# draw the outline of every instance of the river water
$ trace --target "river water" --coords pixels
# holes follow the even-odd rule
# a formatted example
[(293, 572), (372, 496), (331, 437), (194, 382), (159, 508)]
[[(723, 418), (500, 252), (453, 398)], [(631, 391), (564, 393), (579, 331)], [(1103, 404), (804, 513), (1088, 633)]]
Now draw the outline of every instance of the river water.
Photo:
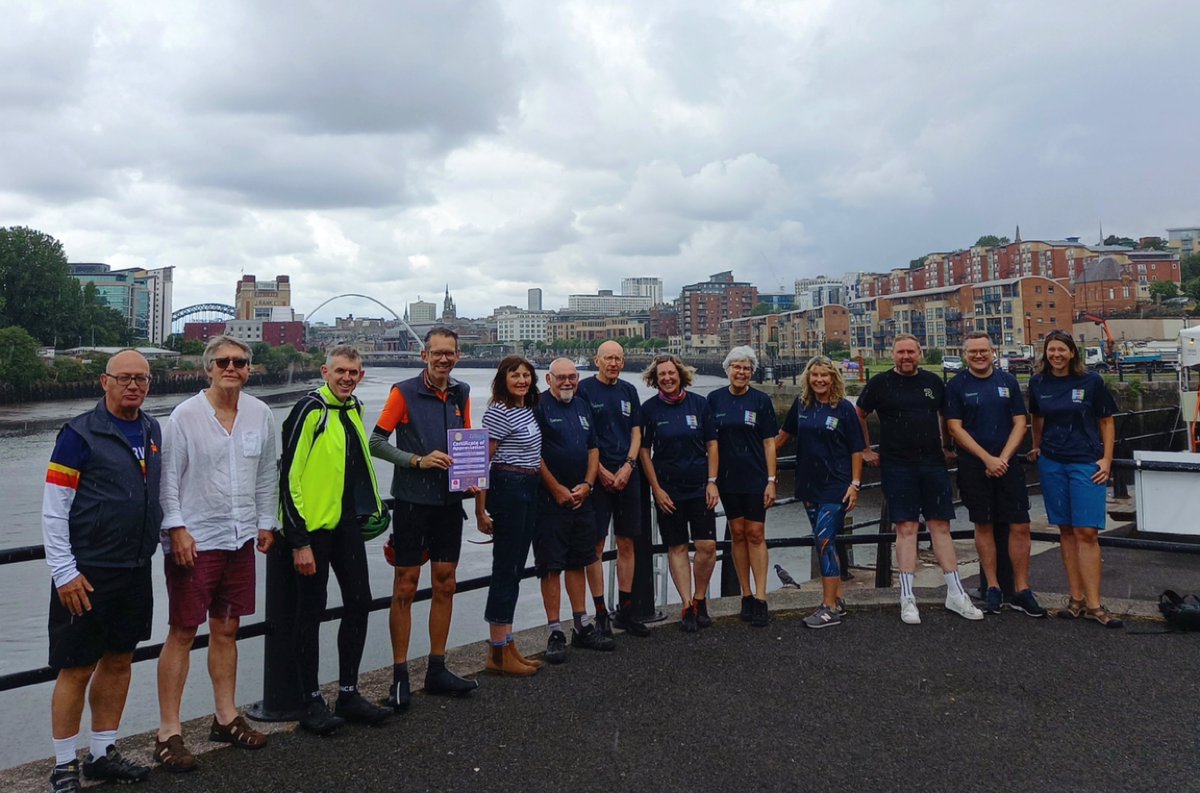
[[(0, 435), (0, 503), (4, 504), (0, 527), (0, 549), (41, 544), (41, 501), (46, 465), (57, 431), (41, 430), (26, 434)], [(0, 569), (0, 674), (41, 667), (46, 664), (46, 616), (50, 588), (48, 571), (43, 561), (7, 565)], [(0, 741), (0, 769), (50, 755), (49, 706), (51, 683), (0, 693), (5, 740)], [(133, 679), (121, 731), (125, 735), (156, 728), (155, 663), (134, 664)], [(486, 590), (457, 596), (450, 643), (459, 646), (486, 638), (486, 626), (481, 619)], [(419, 373), (415, 369), (370, 368), (356, 392), (366, 405), (365, 422), (369, 430), (381, 409), (391, 384)], [(240, 642), (238, 703), (249, 703), (261, 698), (262, 639)], [(183, 704), (184, 719), (210, 714), (212, 705), (203, 653), (195, 653)], [(465, 541), (485, 539), (476, 530), (470, 508), (458, 577), (465, 580), (490, 573), (491, 547)], [(372, 614), (362, 669), (367, 670), (391, 665), (391, 656), (385, 611)], [(95, 403), (80, 401), (8, 408), (0, 418), (66, 419)], [(472, 416), (483, 416), (494, 370), (458, 368), (454, 375), (472, 386)], [(545, 623), (538, 587), (524, 582), (515, 620), (517, 630)], [(383, 558), (383, 537), (368, 545), (372, 594), (377, 597), (391, 591), (392, 571)], [(154, 561), (156, 594), (153, 642), (162, 641), (166, 633), (166, 599), (160, 560)], [(323, 625), (321, 680), (336, 679), (335, 623)], [(428, 653), (427, 604), (415, 605), (411, 655), (415, 658)], [(782, 561), (799, 581), (808, 578), (808, 550), (795, 549), (773, 553), (772, 562)], [(146, 410), (162, 418), (187, 395), (148, 397)], [(704, 394), (726, 382), (718, 377), (698, 376), (691, 390)], [(374, 460), (385, 495), (391, 480), (390, 463)], [(265, 574), (259, 557), (259, 611), (244, 622), (261, 621)], [(634, 373), (622, 376), (639, 387), (644, 399), (653, 394)], [(291, 404), (274, 407), (278, 427), (282, 424)], [(336, 586), (330, 581), (330, 607), (339, 604)], [(678, 601), (672, 586), (667, 586), (669, 600)], [(420, 585), (429, 586), (427, 566)], [(789, 530), (771, 534), (796, 534), (796, 525)], [(86, 741), (88, 718), (85, 713), (83, 736)]]

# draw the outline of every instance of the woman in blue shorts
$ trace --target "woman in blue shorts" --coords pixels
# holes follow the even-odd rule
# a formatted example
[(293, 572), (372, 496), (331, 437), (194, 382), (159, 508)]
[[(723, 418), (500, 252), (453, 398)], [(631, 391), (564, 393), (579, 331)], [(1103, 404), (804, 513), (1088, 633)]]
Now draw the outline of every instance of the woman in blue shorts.
[(803, 501), (813, 531), (822, 577), (822, 603), (804, 622), (807, 627), (817, 629), (840, 624), (845, 613), (840, 568), (834, 541), (847, 513), (855, 507), (861, 483), (862, 455), (865, 445), (858, 417), (853, 405), (845, 397), (845, 386), (841, 373), (829, 358), (817, 356), (810, 359), (801, 376), (801, 393), (790, 409), (775, 443), (780, 449), (792, 436), (797, 440), (795, 497)]
[[(708, 396), (708, 403), (716, 425), (720, 463), (717, 483), (721, 503), (728, 521), (733, 557), (741, 592), (741, 619), (757, 628), (769, 625), (767, 597), (768, 552), (765, 543), (765, 518), (776, 497), (776, 465), (775, 438), (778, 428), (772, 398), (749, 385), (758, 362), (754, 351), (748, 345), (732, 348), (722, 364), (729, 378), (729, 387), (713, 390)], [(751, 592), (751, 572), (754, 588)]]
[(493, 563), (484, 616), (489, 626), (490, 648), (485, 668), (490, 672), (508, 676), (530, 676), (543, 664), (522, 657), (513, 642), (511, 633), (520, 582), (534, 535), (541, 456), (541, 433), (533, 409), (538, 403), (534, 366), (523, 357), (514, 355), (502, 359), (492, 385), (492, 395), (481, 422), (489, 434), (490, 467), (489, 488), (476, 495), (476, 515), (479, 531), (493, 536)]
[[(706, 593), (716, 560), (715, 509), (719, 496), (717, 486), (718, 462), (717, 431), (706, 399), (685, 389), (692, 384), (694, 370), (675, 355), (657, 355), (643, 373), (644, 383), (658, 390), (657, 396), (647, 399), (642, 406), (642, 443), (640, 459), (655, 502), (660, 534), (667, 547), (671, 575), (682, 602), (681, 627), (687, 633), (712, 625), (706, 604)], [(688, 555), (689, 528), (695, 547), (694, 570)]]
[(1075, 342), (1069, 334), (1056, 330), (1047, 335), (1041, 359), (1029, 386), (1030, 412), (1032, 416), (1033, 446), (1029, 458), (1037, 460), (1048, 521), (1059, 526), (1061, 536), (1060, 549), (1069, 582), (1070, 600), (1058, 616), (1073, 619), (1084, 617), (1110, 628), (1120, 628), (1123, 624), (1100, 604), (1101, 554), (1096, 535), (1106, 524), (1106, 485), (1110, 475), (1115, 436), (1113, 415), (1117, 412), (1116, 404), (1099, 375), (1085, 370)]

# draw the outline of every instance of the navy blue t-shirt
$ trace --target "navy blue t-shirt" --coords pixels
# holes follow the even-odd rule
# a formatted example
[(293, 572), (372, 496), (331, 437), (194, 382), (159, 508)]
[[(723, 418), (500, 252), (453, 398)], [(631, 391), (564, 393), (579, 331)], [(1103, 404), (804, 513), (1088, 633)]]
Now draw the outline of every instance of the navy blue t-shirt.
[(120, 430), (127, 440), (141, 466), (144, 474), (146, 455), (146, 441), (143, 424), (140, 418), (131, 420), (122, 419), (111, 413), (109, 415), (115, 426)]
[(658, 483), (673, 500), (683, 500), (703, 497), (708, 475), (707, 452), (706, 443), (717, 439), (716, 427), (706, 398), (688, 391), (683, 401), (672, 406), (658, 397), (651, 398), (642, 406), (643, 448), (650, 450)]
[(1054, 461), (1062, 463), (1094, 463), (1103, 457), (1103, 445), (1099, 434), (1098, 419), (1114, 415), (1119, 409), (1099, 374), (1088, 372), (1081, 376), (1069, 375), (1061, 378), (1048, 373), (1035, 374), (1031, 379), (1029, 389), (1030, 413), (1043, 419), (1040, 447), (1041, 453)]
[(642, 424), (640, 401), (636, 387), (631, 383), (618, 379), (612, 386), (601, 382), (598, 377), (593, 376), (580, 381), (577, 398), (581, 397), (589, 403), (594, 419), (597, 446), (600, 450), (600, 464), (611, 472), (620, 466), (629, 455), (631, 431)]
[(998, 455), (1002, 452), (1012, 431), (1014, 416), (1024, 416), (1026, 411), (1019, 385), (1015, 377), (998, 369), (994, 369), (987, 378), (980, 378), (968, 370), (961, 371), (946, 385), (944, 418), (961, 420), (963, 427), (976, 442), (991, 455)]
[(804, 501), (820, 503), (836, 503), (842, 500), (852, 480), (852, 455), (866, 449), (857, 412), (852, 404), (844, 399), (833, 405), (815, 401), (812, 407), (808, 407), (797, 397), (785, 418), (782, 430), (796, 440), (796, 469), (795, 496)]
[(560, 484), (570, 489), (585, 480), (589, 450), (595, 447), (594, 423), (591, 410), (586, 401), (577, 397), (564, 404), (547, 393), (542, 395), (535, 412), (542, 438), (542, 459), (549, 471)]
[(940, 431), (939, 413), (944, 403), (944, 384), (941, 378), (931, 372), (919, 369), (913, 376), (901, 375), (893, 369), (874, 376), (870, 379), (857, 400), (857, 406), (866, 413), (877, 412), (880, 425), (879, 449), (883, 464), (902, 463), (945, 463)]
[(768, 472), (763, 441), (778, 434), (777, 420), (772, 401), (766, 394), (751, 387), (743, 394), (734, 396), (726, 386), (709, 393), (707, 400), (716, 426), (719, 451), (718, 485), (721, 492), (733, 494), (760, 494), (766, 488)]

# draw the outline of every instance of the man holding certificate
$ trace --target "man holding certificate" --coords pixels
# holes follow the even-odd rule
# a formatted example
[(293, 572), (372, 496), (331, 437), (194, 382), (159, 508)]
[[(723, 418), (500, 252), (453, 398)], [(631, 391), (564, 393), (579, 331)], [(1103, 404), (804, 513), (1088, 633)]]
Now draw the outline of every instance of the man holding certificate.
[[(430, 653), (424, 687), (427, 694), (464, 696), (479, 686), (476, 681), (460, 678), (444, 666), (462, 536), (464, 492), (450, 489), (449, 470), (452, 460), (448, 452), (448, 431), (470, 427), (469, 386), (450, 377), (460, 355), (457, 332), (445, 327), (435, 327), (426, 334), (421, 356), (427, 367), (419, 376), (394, 384), (370, 441), (371, 454), (395, 465), (391, 493), (395, 500), (393, 530), (385, 551), (395, 570), (389, 623), (393, 652), (393, 680), (388, 702), (397, 712), (406, 709), (410, 702), (407, 656), (411, 631), (411, 609), (422, 566), (427, 558), (431, 564), (432, 596), (429, 619)], [(388, 440), (395, 431), (395, 447)]]

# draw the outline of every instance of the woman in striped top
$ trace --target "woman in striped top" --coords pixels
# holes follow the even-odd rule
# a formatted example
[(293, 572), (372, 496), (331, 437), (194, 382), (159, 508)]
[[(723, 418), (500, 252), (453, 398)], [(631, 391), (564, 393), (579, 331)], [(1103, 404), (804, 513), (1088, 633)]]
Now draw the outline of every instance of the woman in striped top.
[(490, 647), (485, 669), (502, 675), (523, 677), (534, 674), (542, 663), (521, 656), (512, 640), (512, 623), (519, 592), (519, 585), (534, 533), (541, 452), (541, 434), (533, 412), (538, 400), (534, 367), (526, 358), (514, 355), (502, 359), (492, 385), (492, 397), (482, 419), (483, 427), (488, 430), (491, 465), (489, 489), (476, 496), (476, 515), (479, 531), (493, 536), (493, 562), (484, 618), (489, 625)]

